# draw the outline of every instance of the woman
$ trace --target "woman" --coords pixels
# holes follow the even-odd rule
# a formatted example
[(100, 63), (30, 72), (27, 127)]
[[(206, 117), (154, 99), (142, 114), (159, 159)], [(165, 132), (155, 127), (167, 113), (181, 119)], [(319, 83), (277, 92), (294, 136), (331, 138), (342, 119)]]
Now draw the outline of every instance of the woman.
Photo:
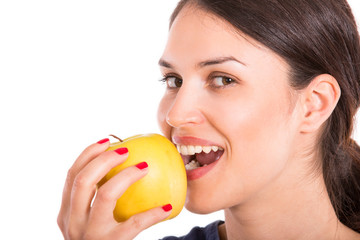
[[(168, 42), (159, 63), (167, 88), (159, 107), (158, 119), (162, 132), (180, 148), (184, 161), (188, 168), (188, 188), (186, 208), (195, 213), (208, 213), (222, 209), (225, 213), (225, 223), (217, 222), (204, 229), (196, 228), (185, 239), (360, 239), (360, 162), (359, 147), (351, 138), (353, 118), (359, 105), (360, 53), (358, 32), (351, 10), (345, 0), (182, 0), (172, 15)], [(126, 149), (116, 152), (103, 152), (110, 145), (106, 139), (87, 148), (76, 161), (71, 169), (64, 189), (63, 202), (58, 221), (66, 239), (131, 239), (144, 229), (166, 218), (170, 213), (169, 209), (158, 207), (118, 224), (113, 219), (111, 213), (104, 216), (104, 212), (112, 212), (116, 200), (129, 185), (144, 176), (148, 170), (131, 167), (118, 174), (114, 180), (100, 187), (91, 209), (90, 204), (96, 184), (110, 169), (125, 160), (127, 155)], [(224, 150), (189, 157), (188, 149), (196, 145), (217, 147)]]

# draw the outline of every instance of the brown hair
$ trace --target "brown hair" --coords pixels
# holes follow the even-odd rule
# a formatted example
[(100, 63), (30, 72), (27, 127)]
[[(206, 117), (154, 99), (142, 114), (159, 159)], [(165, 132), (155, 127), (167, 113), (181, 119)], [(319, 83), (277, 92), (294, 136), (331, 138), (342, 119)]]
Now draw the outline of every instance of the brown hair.
[(360, 53), (359, 36), (353, 14), (346, 0), (224, 0), (220, 1), (214, 0), (181, 0), (171, 16), (170, 26), (184, 6), (189, 3), (218, 16), (230, 23), (241, 32), (251, 37), (266, 46), (286, 60), (291, 68), (291, 85), (296, 89), (301, 89), (307, 86), (315, 76), (326, 73), (331, 75), (337, 80), (341, 90), (341, 97), (332, 114), (327, 121), (319, 143), (322, 156), (322, 171), (329, 196), (336, 213), (340, 221), (355, 231), (360, 232), (360, 147), (351, 139), (354, 117), (360, 102)]

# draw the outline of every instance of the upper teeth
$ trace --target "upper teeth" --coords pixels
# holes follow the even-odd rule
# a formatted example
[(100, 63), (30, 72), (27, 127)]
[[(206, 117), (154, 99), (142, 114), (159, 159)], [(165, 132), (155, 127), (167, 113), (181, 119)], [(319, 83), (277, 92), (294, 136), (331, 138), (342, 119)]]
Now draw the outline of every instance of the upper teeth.
[(203, 146), (195, 145), (197, 146), (191, 145), (177, 145), (177, 148), (179, 152), (183, 155), (193, 155), (196, 153), (202, 153), (200, 152), (209, 153), (210, 151), (214, 151), (215, 152), (219, 150), (224, 150), (220, 147), (216, 146)]

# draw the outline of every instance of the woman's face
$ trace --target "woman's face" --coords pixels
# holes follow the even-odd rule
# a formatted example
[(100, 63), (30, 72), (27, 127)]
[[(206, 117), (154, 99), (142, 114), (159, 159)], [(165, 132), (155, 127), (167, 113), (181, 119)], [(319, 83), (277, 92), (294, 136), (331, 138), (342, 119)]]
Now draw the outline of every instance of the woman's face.
[[(296, 101), (288, 82), (288, 65), (279, 57), (253, 40), (237, 33), (233, 27), (216, 17), (199, 10), (186, 7), (180, 13), (172, 25), (165, 50), (159, 62), (160, 67), (168, 86), (159, 107), (158, 119), (162, 132), (178, 146), (186, 163), (195, 160), (186, 167), (198, 162), (200, 166), (188, 171), (188, 189), (186, 207), (192, 212), (206, 213), (242, 204), (259, 196), (281, 182), (285, 171), (295, 151), (294, 147), (297, 132), (296, 113)], [(194, 155), (197, 150), (203, 152)]]

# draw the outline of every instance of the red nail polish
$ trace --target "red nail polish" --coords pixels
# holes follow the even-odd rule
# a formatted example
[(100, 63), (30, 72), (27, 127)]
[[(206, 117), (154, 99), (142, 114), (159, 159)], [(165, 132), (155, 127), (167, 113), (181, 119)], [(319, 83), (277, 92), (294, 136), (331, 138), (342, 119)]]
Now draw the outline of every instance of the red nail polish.
[(105, 138), (101, 140), (96, 143), (101, 144), (108, 142), (110, 140), (107, 138)]
[(128, 153), (128, 149), (126, 148), (119, 148), (114, 150), (117, 154), (122, 155)]
[(166, 204), (168, 205), (165, 205), (161, 208), (166, 212), (168, 212), (172, 210), (172, 205), (170, 204)]
[(147, 168), (148, 166), (149, 165), (145, 162), (140, 162), (142, 163), (138, 163), (136, 166), (137, 168), (141, 170)]

